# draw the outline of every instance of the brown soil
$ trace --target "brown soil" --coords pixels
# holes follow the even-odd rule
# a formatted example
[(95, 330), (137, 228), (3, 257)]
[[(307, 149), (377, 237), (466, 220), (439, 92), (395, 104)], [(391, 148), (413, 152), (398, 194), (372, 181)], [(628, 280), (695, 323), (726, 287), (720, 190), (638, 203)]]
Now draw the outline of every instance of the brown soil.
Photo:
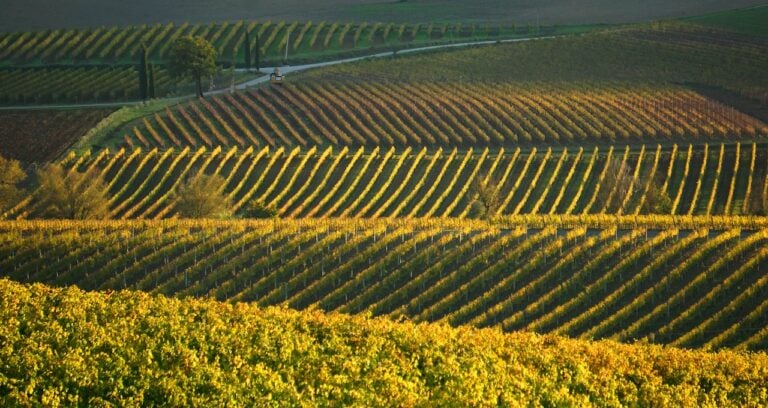
[(112, 111), (101, 109), (99, 110), (56, 110), (0, 111), (0, 155), (27, 163), (41, 163), (51, 161), (57, 158), (80, 137)]

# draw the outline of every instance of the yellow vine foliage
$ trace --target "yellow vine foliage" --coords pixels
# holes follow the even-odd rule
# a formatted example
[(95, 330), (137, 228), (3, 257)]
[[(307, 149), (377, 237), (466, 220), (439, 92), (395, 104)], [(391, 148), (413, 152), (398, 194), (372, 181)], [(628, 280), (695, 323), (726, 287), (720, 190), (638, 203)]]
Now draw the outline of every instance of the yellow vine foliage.
[(89, 293), (74, 289), (54, 289), (41, 285), (27, 286), (0, 279), (0, 389), (0, 404), (7, 406), (47, 405), (120, 406), (168, 405), (177, 406), (675, 406), (729, 407), (767, 405), (768, 355), (725, 351), (712, 353), (641, 344), (625, 345), (609, 341), (591, 342), (525, 333), (504, 334), (495, 330), (481, 330), (331, 314), (311, 310), (305, 312), (192, 299), (180, 300), (134, 292)]

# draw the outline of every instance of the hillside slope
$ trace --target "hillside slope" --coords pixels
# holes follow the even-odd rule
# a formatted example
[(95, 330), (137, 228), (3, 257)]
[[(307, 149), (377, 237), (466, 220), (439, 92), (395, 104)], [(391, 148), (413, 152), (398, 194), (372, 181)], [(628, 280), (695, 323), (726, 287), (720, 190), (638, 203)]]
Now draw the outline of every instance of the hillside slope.
[(90, 129), (111, 113), (109, 109), (97, 110), (54, 110), (0, 111), (0, 155), (27, 163), (35, 162), (42, 163), (55, 160), (61, 156), (81, 137)]
[(297, 309), (316, 308), (347, 313), (368, 313), (424, 321), (559, 334), (584, 338), (642, 339), (688, 347), (768, 349), (768, 269), (768, 232), (764, 219), (734, 218), (601, 217), (515, 217), (498, 224), (452, 220), (394, 221), (329, 220), (325, 221), (298, 221), (36, 222), (0, 222), (0, 276), (22, 281), (104, 290), (131, 289), (176, 296), (206, 296), (222, 300), (253, 302), (262, 305), (286, 304)]
[(344, 84), (323, 81), (315, 84), (265, 88), (188, 102), (133, 123), (112, 138), (147, 148), (211, 146), (215, 145), (288, 147), (345, 146), (452, 147), (586, 145), (620, 143), (632, 144), (732, 140), (758, 140), (768, 138), (768, 124), (682, 87), (651, 83), (587, 83), (445, 82), (391, 82)]
[[(222, 148), (103, 150), (69, 155), (61, 163), (71, 171), (88, 172), (103, 179), (108, 187), (110, 199), (110, 219), (158, 219), (174, 217), (177, 213), (174, 192), (188, 178), (201, 174), (217, 174), (227, 182), (223, 190), (236, 212), (256, 201), (273, 208), (284, 218), (325, 218), (329, 217), (404, 218), (443, 217), (471, 218), (523, 214), (643, 214), (648, 213), (704, 215), (758, 215), (768, 210), (768, 144), (709, 144), (701, 146), (623, 146), (547, 149), (400, 149), (393, 148), (255, 149)], [(40, 215), (39, 201), (33, 192), (21, 204), (1, 214), (6, 219), (36, 218)], [(477, 198), (482, 190), (492, 197), (489, 203)]]
[(605, 30), (600, 32), (547, 40), (507, 44), (423, 55), (403, 55), (394, 60), (376, 60), (334, 66), (306, 72), (290, 78), (293, 82), (305, 81), (309, 83), (389, 81), (396, 82), (429, 81), (521, 81), (651, 81), (673, 83), (699, 83), (722, 87), (750, 96), (766, 92), (768, 80), (768, 43), (765, 38), (754, 37), (714, 28), (679, 22), (663, 22)]
[(141, 406), (170, 403), (176, 406), (222, 405), (249, 406), (311, 405), (316, 406), (360, 405), (373, 406), (473, 405), (486, 406), (574, 405), (583, 406), (755, 406), (768, 404), (764, 390), (768, 358), (765, 354), (709, 353), (643, 345), (622, 345), (611, 342), (592, 343), (530, 334), (505, 335), (493, 330), (452, 329), (445, 326), (395, 323), (384, 320), (228, 304), (197, 300), (174, 300), (135, 292), (85, 293), (75, 289), (51, 289), (40, 285), (24, 286), (2, 279), (0, 283), (0, 335), (4, 345), (0, 350), (0, 402), (4, 405), (102, 405)]

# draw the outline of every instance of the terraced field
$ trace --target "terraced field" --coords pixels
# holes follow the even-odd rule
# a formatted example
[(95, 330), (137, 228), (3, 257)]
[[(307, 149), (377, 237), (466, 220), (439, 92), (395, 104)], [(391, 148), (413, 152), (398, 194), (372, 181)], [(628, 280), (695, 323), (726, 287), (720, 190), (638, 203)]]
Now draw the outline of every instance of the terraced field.
[[(280, 217), (355, 217), (378, 218), (448, 217), (469, 218), (481, 216), (476, 211), (478, 181), (493, 187), (499, 203), (487, 216), (511, 214), (638, 214), (650, 212), (649, 192), (659, 190), (669, 197), (670, 205), (664, 212), (672, 214), (733, 215), (762, 213), (768, 193), (768, 152), (765, 145), (721, 145), (632, 148), (628, 147), (541, 149), (523, 150), (519, 148), (492, 152), (488, 149), (446, 150), (378, 148), (308, 149), (231, 148), (164, 150), (106, 150), (67, 157), (62, 163), (73, 171), (90, 172), (101, 177), (108, 186), (113, 218), (167, 218), (175, 215), (172, 191), (186, 178), (200, 173), (221, 175), (226, 181), (225, 191), (236, 211), (252, 200), (277, 208)], [(36, 217), (36, 203), (34, 195), (4, 214), (7, 219)]]
[(764, 351), (768, 346), (768, 270), (768, 229), (757, 220), (742, 219), (744, 227), (713, 226), (707, 218), (682, 220), (663, 218), (649, 222), (637, 218), (617, 221), (636, 224), (634, 228), (602, 227), (586, 218), (579, 224), (532, 217), (509, 220), (503, 230), (491, 224), (450, 220), (381, 222), (356, 220), (220, 222), (200, 221), (144, 222), (0, 222), (0, 268), (4, 277), (23, 282), (41, 282), (52, 285), (76, 285), (89, 290), (131, 289), (176, 296), (207, 296), (222, 300), (255, 302), (260, 305), (286, 304), (299, 310), (314, 306), (324, 310), (401, 317), (414, 320), (559, 334), (583, 338), (641, 339), (684, 347), (732, 347)]
[(261, 89), (189, 102), (147, 118), (124, 130), (123, 140), (128, 146), (154, 147), (241, 146), (300, 147), (315, 146), (444, 146), (508, 146), (546, 144), (551, 145), (580, 145), (683, 141), (734, 140), (768, 136), (768, 125), (736, 110), (683, 88), (665, 85), (513, 83), (448, 83), (417, 82), (402, 84), (382, 83), (345, 85), (319, 84)]

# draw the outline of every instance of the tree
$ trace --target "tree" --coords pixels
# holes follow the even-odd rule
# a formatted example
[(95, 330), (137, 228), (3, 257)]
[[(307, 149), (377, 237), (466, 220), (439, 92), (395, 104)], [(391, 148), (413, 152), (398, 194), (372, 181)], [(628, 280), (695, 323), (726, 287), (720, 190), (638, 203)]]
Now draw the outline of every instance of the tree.
[(139, 87), (139, 91), (141, 100), (146, 100), (148, 96), (148, 77), (149, 73), (148, 64), (148, 55), (146, 46), (142, 43), (139, 66), (138, 65)]
[(649, 187), (646, 193), (646, 199), (643, 206), (642, 211), (645, 214), (670, 214), (671, 212), (673, 203), (667, 192), (659, 187), (657, 183), (654, 180)]
[(260, 38), (258, 34), (257, 33), (255, 40), (255, 45), (254, 49), (255, 53), (254, 58), (255, 56), (254, 62), (255, 68), (257, 72), (260, 71)]
[(238, 211), (238, 215), (242, 218), (255, 218), (259, 219), (270, 218), (276, 218), (278, 215), (278, 210), (273, 206), (269, 206), (265, 205), (262, 201), (255, 200), (251, 200)]
[(490, 177), (480, 175), (473, 180), (472, 188), (475, 198), (471, 204), (470, 217), (474, 218), (491, 219), (496, 213), (501, 204), (499, 193), (498, 183)]
[(629, 170), (626, 166), (622, 166), (622, 160), (617, 157), (612, 157), (607, 165), (608, 167), (604, 180), (599, 186), (600, 190), (597, 198), (595, 204), (606, 209), (607, 211), (611, 211), (616, 207), (620, 206), (624, 197), (628, 195), (633, 184), (632, 181), (633, 177)]
[(7, 210), (19, 202), (23, 196), (23, 192), (18, 186), (28, 177), (17, 160), (9, 159), (0, 156), (0, 210)]
[(764, 194), (753, 194), (748, 205), (747, 209), (749, 214), (757, 216), (766, 216), (766, 209), (768, 209), (768, 196), (764, 196)]
[(217, 53), (216, 49), (206, 40), (202, 37), (185, 36), (175, 41), (170, 51), (169, 69), (174, 76), (179, 77), (186, 77), (190, 78), (196, 82), (198, 97), (203, 97), (202, 82), (202, 77), (211, 77), (216, 73), (217, 69), (216, 63)]
[(231, 203), (223, 193), (226, 182), (220, 175), (205, 175), (203, 174), (189, 179), (180, 187), (176, 193), (177, 201), (176, 208), (181, 216), (187, 218), (228, 218), (231, 214)]
[(156, 68), (154, 64), (150, 64), (149, 67), (148, 93), (149, 98), (152, 99), (156, 98), (156, 93), (155, 89), (156, 83)]
[(244, 26), (244, 56), (245, 68), (249, 71), (251, 67), (252, 57), (250, 41), (250, 36), (247, 27)]
[(37, 174), (39, 186), (37, 191), (39, 198), (38, 204), (39, 212), (44, 218), (73, 219), (103, 219), (109, 217), (109, 206), (108, 193), (100, 177), (92, 172), (80, 173), (76, 171), (68, 172), (58, 164), (52, 164)]

